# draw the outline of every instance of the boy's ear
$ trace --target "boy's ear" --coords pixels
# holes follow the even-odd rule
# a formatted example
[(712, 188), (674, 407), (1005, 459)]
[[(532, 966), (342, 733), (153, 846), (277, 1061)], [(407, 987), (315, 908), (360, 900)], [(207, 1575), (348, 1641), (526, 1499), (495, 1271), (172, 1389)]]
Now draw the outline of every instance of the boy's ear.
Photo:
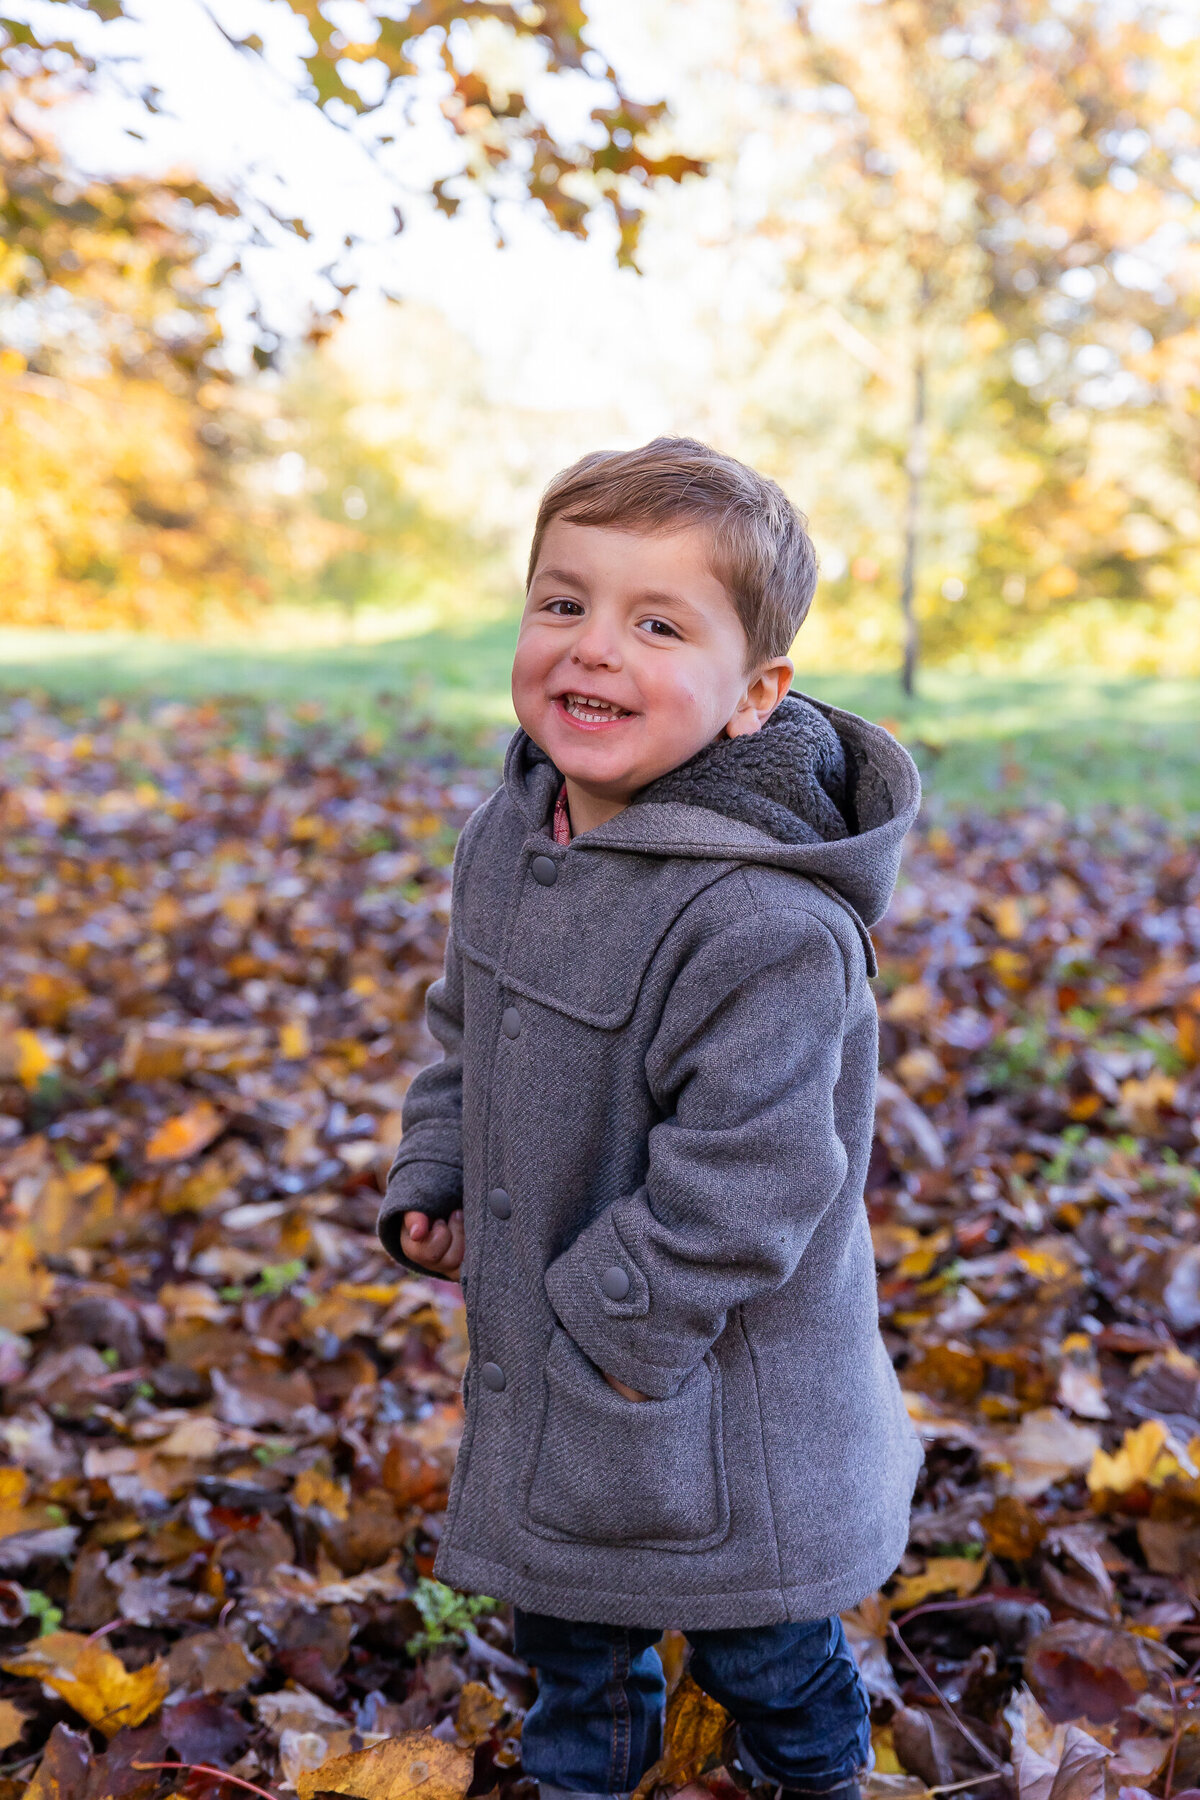
[(735, 712), (724, 728), (724, 735), (729, 738), (752, 734), (760, 729), (788, 692), (794, 673), (794, 666), (790, 659), (782, 657), (765, 664), (751, 677)]

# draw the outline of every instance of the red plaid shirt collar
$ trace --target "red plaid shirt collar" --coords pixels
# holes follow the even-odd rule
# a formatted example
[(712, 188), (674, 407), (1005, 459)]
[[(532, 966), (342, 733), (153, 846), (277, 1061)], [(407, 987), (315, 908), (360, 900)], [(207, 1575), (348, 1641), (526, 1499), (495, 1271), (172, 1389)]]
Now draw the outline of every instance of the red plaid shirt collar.
[(555, 843), (564, 846), (571, 844), (572, 834), (568, 809), (565, 782), (560, 789), (555, 805), (552, 828), (552, 835)]

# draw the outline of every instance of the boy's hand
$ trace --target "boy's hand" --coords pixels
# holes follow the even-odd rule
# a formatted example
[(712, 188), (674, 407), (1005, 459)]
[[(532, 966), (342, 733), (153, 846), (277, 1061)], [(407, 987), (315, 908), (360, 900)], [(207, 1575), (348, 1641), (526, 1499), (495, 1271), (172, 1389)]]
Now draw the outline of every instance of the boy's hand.
[(427, 1215), (418, 1211), (407, 1212), (404, 1216), (401, 1238), (401, 1248), (407, 1257), (441, 1279), (457, 1281), (464, 1253), (463, 1211), (459, 1209), (454, 1212), (448, 1221), (430, 1221)]
[(626, 1399), (633, 1402), (646, 1402), (651, 1397), (635, 1389), (601, 1370), (608, 1385)]

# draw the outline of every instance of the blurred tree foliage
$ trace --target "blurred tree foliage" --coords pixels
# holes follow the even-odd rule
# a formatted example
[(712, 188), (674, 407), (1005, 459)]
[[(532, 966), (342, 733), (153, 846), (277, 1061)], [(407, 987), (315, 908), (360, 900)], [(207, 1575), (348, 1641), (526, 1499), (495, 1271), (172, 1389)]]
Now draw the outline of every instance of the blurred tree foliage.
[(222, 203), (192, 181), (99, 182), (80, 179), (62, 166), (46, 124), (48, 94), (38, 82), (24, 81), (0, 89), (0, 527), (6, 552), (0, 562), (0, 607), (7, 622), (70, 625), (195, 623), (197, 607), (214, 596), (235, 607), (266, 596), (253, 518), (231, 476), (239, 447), (229, 421), (237, 411), (235, 392), (214, 358), (221, 337), (208, 288), (195, 266), (204, 241), (199, 214)]
[[(1151, 0), (1116, 7), (1103, 0), (851, 0), (839, 9), (803, 0), (783, 31), (777, 5), (750, 3), (741, 18), (754, 130), (770, 144), (768, 196), (752, 229), (781, 255), (793, 298), (769, 333), (757, 434), (786, 463), (788, 436), (804, 434), (823, 388), (844, 457), (818, 429), (826, 504), (815, 507), (854, 548), (840, 591), (846, 599), (890, 575), (908, 615), (904, 667), (916, 666), (918, 614), (931, 652), (1010, 637), (1097, 598), (1121, 608), (1160, 609), (1198, 572), (1194, 483), (1200, 471), (1200, 129), (1193, 101), (1200, 79), (1200, 41), (1184, 8)], [(839, 349), (837, 379), (820, 374), (822, 344)]]
[(393, 601), (482, 562), (486, 547), (435, 518), (405, 491), (402, 469), (344, 427), (349, 398), (332, 368), (313, 355), (288, 384), (266, 374), (236, 381), (225, 367), (209, 269), (196, 266), (207, 245), (206, 217), (228, 204), (192, 181), (86, 181), (62, 166), (50, 132), (57, 96), (43, 84), (24, 82), (0, 91), (0, 492), (0, 617), (5, 623), (73, 628), (126, 627), (176, 635), (209, 624), (248, 622), (273, 597), (335, 597), (349, 610), (384, 589)]
[[(343, 431), (336, 377), (302, 379), (290, 396), (308, 411), (302, 420), (277, 387), (229, 377), (216, 305), (222, 279), (240, 269), (236, 251), (213, 258), (211, 223), (244, 210), (252, 234), (267, 202), (247, 192), (217, 195), (188, 180), (89, 180), (64, 166), (51, 132), (52, 113), (121, 63), (109, 34), (126, 16), (120, 0), (56, 0), (49, 10), (0, 5), (0, 520), (7, 550), (0, 572), (0, 608), (6, 622), (189, 630), (214, 614), (245, 613), (273, 594), (324, 594), (351, 610), (385, 586), (392, 599), (486, 557), (486, 549), (437, 520), (407, 494), (393, 461)], [(399, 20), (373, 0), (341, 0), (335, 25), (315, 0), (281, 0), (309, 27), (306, 98), (336, 126), (374, 119), (367, 147), (389, 145), (415, 100), (431, 58), (444, 76), (441, 109), (461, 149), (461, 172), (433, 185), (438, 206), (452, 214), (471, 188), (495, 202), (524, 193), (560, 230), (581, 237), (602, 212), (617, 220), (621, 261), (633, 261), (646, 187), (700, 168), (692, 159), (652, 149), (662, 105), (635, 102), (584, 36), (587, 14), (572, 0), (513, 7), (476, 0), (420, 0)], [(580, 75), (605, 83), (584, 143), (560, 141), (521, 90), (516, 72), (535, 78)], [(216, 27), (248, 58), (265, 54), (260, 38), (231, 36), (217, 9), (205, 6)], [(255, 356), (264, 368), (273, 361), (274, 339), (261, 328)], [(316, 345), (340, 315), (336, 307), (312, 324)], [(272, 215), (279, 225), (305, 236), (305, 221)], [(145, 90), (140, 103), (154, 111), (159, 97)]]
[[(305, 24), (310, 42), (301, 59), (307, 80), (302, 95), (335, 126), (351, 128), (368, 148), (385, 149), (404, 128), (434, 69), (441, 73), (441, 111), (459, 147), (459, 170), (432, 183), (437, 204), (451, 216), (469, 191), (481, 192), (491, 204), (523, 194), (558, 228), (581, 238), (601, 215), (616, 221), (621, 262), (634, 262), (646, 191), (657, 181), (677, 182), (703, 165), (658, 143), (655, 132), (665, 105), (635, 100), (586, 36), (588, 17), (581, 1), (415, 0), (401, 12), (388, 0), (275, 0)], [(57, 34), (41, 29), (47, 9), (0, 0), (0, 70), (27, 77), (72, 71), (84, 79), (121, 55), (109, 42), (111, 27), (128, 17), (122, 0), (54, 0), (48, 12)], [(544, 105), (524, 91), (531, 84), (543, 95), (545, 75), (557, 83), (575, 76), (593, 79), (603, 97), (590, 113), (584, 142), (551, 128)], [(197, 0), (228, 42), (250, 59), (266, 55), (262, 37), (230, 27), (221, 4)], [(279, 223), (304, 235), (305, 221), (276, 216)], [(144, 106), (155, 110), (160, 97), (151, 89), (140, 95)]]

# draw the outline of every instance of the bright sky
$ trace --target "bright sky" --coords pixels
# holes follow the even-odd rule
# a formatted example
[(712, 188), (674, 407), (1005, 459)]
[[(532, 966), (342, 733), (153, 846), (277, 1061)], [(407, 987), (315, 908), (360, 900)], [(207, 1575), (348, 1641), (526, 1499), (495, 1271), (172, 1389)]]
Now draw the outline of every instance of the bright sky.
[[(267, 0), (211, 0), (227, 29), (260, 31), (271, 53), (270, 64), (238, 53), (224, 40), (201, 0), (125, 0), (132, 22), (118, 26), (131, 59), (125, 78), (132, 88), (147, 80), (162, 91), (162, 108), (141, 144), (124, 133), (124, 124), (147, 125), (118, 94), (82, 109), (67, 138), (80, 160), (112, 170), (180, 165), (194, 168), (212, 184), (240, 183), (287, 215), (302, 215), (313, 237), (247, 249), (244, 264), (272, 324), (285, 333), (302, 324), (309, 302), (322, 297), (321, 267), (340, 255), (365, 294), (380, 288), (437, 306), (480, 350), (495, 400), (516, 399), (529, 408), (619, 406), (632, 437), (679, 426), (677, 396), (703, 380), (711, 346), (689, 316), (688, 279), (694, 270), (638, 276), (617, 270), (608, 233), (582, 244), (555, 234), (528, 209), (506, 209), (507, 248), (499, 249), (481, 209), (466, 209), (448, 222), (423, 197), (430, 179), (449, 170), (446, 131), (431, 99), (413, 126), (401, 126), (385, 172), (357, 140), (293, 97), (305, 32), (294, 16)], [(674, 34), (653, 31), (656, 8), (645, 0), (603, 0), (590, 8), (596, 40), (636, 94), (657, 99), (679, 76), (678, 61), (663, 50)], [(543, 98), (558, 108), (564, 130), (579, 124), (604, 88), (575, 75)], [(721, 0), (688, 0), (690, 53), (721, 28)], [(403, 212), (406, 229), (396, 236), (392, 208)], [(360, 241), (348, 254), (342, 247), (347, 233)]]

